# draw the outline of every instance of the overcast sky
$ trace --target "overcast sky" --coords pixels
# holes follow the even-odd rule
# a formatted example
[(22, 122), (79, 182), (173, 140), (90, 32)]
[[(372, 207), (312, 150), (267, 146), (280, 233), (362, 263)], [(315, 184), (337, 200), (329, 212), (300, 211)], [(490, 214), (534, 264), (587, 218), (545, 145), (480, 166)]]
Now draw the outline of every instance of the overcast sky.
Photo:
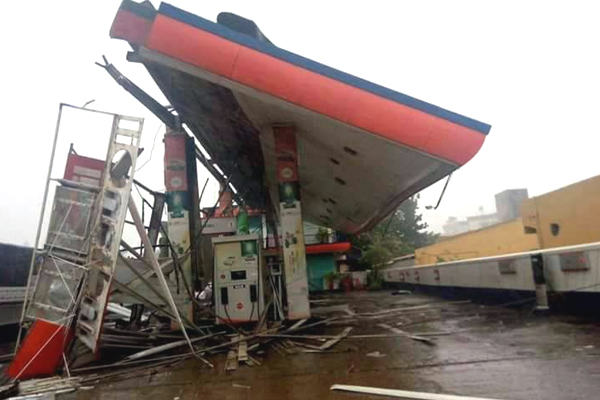
[[(493, 194), (509, 188), (528, 188), (530, 195), (537, 195), (600, 173), (598, 108), (600, 104), (599, 7), (596, 2), (450, 1), (387, 2), (361, 1), (220, 1), (216, 2), (172, 0), (174, 5), (214, 21), (219, 11), (230, 11), (254, 20), (265, 34), (280, 47), (385, 86), (492, 125), (492, 130), (479, 154), (454, 175), (439, 210), (425, 212), (425, 219), (438, 232), (448, 216), (465, 216), (478, 213), (480, 206), (487, 212), (494, 212)], [(0, 242), (21, 244), (34, 242), (58, 106), (62, 102), (80, 105), (95, 98), (92, 108), (147, 118), (141, 145), (146, 149), (137, 166), (148, 160), (160, 122), (115, 83), (104, 71), (93, 64), (105, 54), (122, 72), (165, 105), (166, 101), (142, 66), (125, 61), (128, 44), (108, 38), (109, 27), (121, 1), (78, 1), (15, 1), (3, 3), (3, 22), (0, 29), (3, 50), (0, 100), (3, 114), (0, 154), (3, 187), (0, 202)], [(63, 159), (72, 140), (80, 153), (103, 158), (108, 135), (105, 119), (86, 120), (73, 111), (65, 114), (64, 136), (56, 152)], [(159, 130), (151, 159), (135, 176), (158, 191), (164, 188), (162, 170), (163, 147)], [(440, 182), (422, 192), (421, 207), (436, 202), (442, 186)], [(212, 204), (216, 197), (216, 183), (212, 182), (203, 205)], [(202, 171), (201, 184), (208, 175)]]

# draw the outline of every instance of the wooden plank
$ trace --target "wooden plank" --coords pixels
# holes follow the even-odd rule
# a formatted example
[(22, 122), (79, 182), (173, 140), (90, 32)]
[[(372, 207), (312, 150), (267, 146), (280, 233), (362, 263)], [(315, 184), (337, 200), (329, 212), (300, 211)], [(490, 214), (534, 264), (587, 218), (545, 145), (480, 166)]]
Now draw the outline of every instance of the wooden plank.
[(243, 340), (245, 336), (241, 335), (240, 336), (240, 340), (241, 340), (238, 345), (238, 351), (237, 355), (238, 359), (239, 362), (243, 362), (248, 360), (248, 355), (247, 348), (248, 350), (248, 345), (247, 341)]
[(318, 348), (321, 350), (326, 350), (330, 348), (349, 335), (349, 334), (353, 329), (353, 327), (346, 327), (343, 332), (334, 338), (326, 342)]
[(238, 366), (238, 356), (236, 351), (234, 350), (229, 350), (227, 357), (225, 368), (225, 372), (229, 372), (237, 370)]

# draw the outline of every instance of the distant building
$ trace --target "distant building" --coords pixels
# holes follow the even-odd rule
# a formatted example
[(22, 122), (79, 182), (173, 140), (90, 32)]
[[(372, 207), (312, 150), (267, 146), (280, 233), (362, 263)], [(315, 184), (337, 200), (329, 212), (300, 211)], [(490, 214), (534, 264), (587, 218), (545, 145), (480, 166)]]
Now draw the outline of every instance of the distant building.
[(521, 216), (521, 206), (524, 200), (529, 198), (527, 189), (510, 189), (501, 192), (495, 195), (496, 208), (499, 223), (512, 220)]
[(507, 222), (521, 217), (521, 204), (529, 198), (527, 189), (509, 189), (495, 195), (496, 209), (496, 213), (483, 214), (483, 206), (479, 210), (480, 214), (466, 217), (466, 220), (460, 220), (455, 217), (450, 217), (442, 227), (444, 237), (449, 237), (461, 234), (466, 232), (478, 230), (501, 223)]
[(455, 217), (449, 217), (445, 224), (442, 226), (444, 236), (452, 236), (460, 234), (469, 231), (468, 225), (466, 220), (460, 220)]
[(489, 214), (484, 214), (473, 216), (467, 217), (467, 221), (468, 231), (472, 231), (482, 229), (496, 224), (499, 222), (497, 213), (491, 213)]

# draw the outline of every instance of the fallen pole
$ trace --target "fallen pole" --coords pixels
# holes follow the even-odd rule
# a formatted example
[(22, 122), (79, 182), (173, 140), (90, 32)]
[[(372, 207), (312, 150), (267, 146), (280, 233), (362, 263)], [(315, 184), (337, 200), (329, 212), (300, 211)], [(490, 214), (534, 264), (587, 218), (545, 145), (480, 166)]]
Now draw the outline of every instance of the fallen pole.
[(476, 397), (471, 397), (452, 395), (439, 394), (407, 391), (403, 390), (378, 388), (374, 387), (355, 386), (351, 385), (336, 385), (331, 386), (330, 390), (338, 390), (364, 394), (377, 395), (415, 400), (499, 400), (501, 399), (496, 399)]
[[(156, 354), (185, 345), (189, 342), (185, 339), (169, 343), (159, 346), (154, 347), (147, 350), (136, 353), (125, 357), (125, 361), (126, 360), (130, 361), (146, 357)], [(225, 334), (225, 332), (219, 332), (213, 334), (207, 335), (197, 338), (191, 339), (190, 342), (194, 343), (200, 341)]]
[[(149, 260), (155, 272), (164, 291), (170, 306), (181, 328), (187, 342), (193, 355), (212, 368), (212, 364), (194, 352), (195, 350), (186, 330), (186, 327), (173, 298), (170, 293), (168, 284), (161, 269), (155, 254), (149, 253), (150, 255)], [(144, 228), (143, 223), (134, 202), (130, 199), (129, 204), (129, 211), (134, 221), (139, 235), (147, 249), (152, 247)]]

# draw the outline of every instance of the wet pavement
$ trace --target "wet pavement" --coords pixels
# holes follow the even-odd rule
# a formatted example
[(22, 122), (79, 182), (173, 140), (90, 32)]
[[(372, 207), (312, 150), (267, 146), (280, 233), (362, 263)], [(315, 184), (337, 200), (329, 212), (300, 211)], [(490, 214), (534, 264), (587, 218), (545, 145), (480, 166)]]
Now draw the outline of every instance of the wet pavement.
[[(468, 303), (464, 304), (445, 303), (441, 298), (417, 294), (393, 296), (390, 291), (331, 294), (320, 298), (330, 300), (328, 304), (347, 304), (355, 312), (367, 312), (426, 304), (432, 307), (374, 320), (335, 325), (302, 332), (302, 334), (340, 334), (346, 326), (354, 326), (350, 335), (387, 334), (391, 332), (377, 325), (383, 323), (416, 334), (447, 333), (441, 336), (427, 336), (436, 342), (433, 346), (404, 337), (345, 339), (332, 348), (334, 352), (322, 354), (309, 353), (285, 355), (268, 348), (265, 353), (257, 355), (263, 365), (253, 367), (241, 366), (235, 372), (224, 372), (225, 354), (214, 355), (210, 359), (216, 366), (212, 370), (195, 360), (188, 360), (150, 373), (146, 370), (122, 375), (119, 380), (94, 385), (93, 389), (60, 396), (61, 399), (174, 399), (324, 399), (383, 398), (329, 391), (332, 384), (345, 384), (502, 399), (533, 400), (600, 399), (600, 323), (583, 317), (557, 315), (546, 317), (533, 315), (530, 309), (513, 309)], [(367, 355), (379, 351), (378, 357)]]

